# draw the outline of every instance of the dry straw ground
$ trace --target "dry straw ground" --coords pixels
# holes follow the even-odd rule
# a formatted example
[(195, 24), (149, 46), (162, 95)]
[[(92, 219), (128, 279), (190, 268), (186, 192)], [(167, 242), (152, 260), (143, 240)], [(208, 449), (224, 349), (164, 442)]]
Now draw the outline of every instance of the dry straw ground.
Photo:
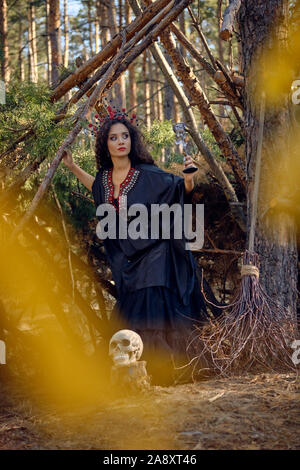
[(171, 449), (215, 449), (299, 449), (300, 445), (299, 381), (293, 374), (258, 374), (235, 378), (221, 379), (214, 378), (203, 382), (179, 385), (172, 387), (153, 387), (148, 396), (119, 398), (111, 402), (109, 407), (101, 405), (90, 407), (68, 409), (44, 403), (42, 397), (33, 401), (15, 393), (8, 398), (4, 394), (0, 403), (0, 449), (103, 449), (107, 450), (144, 449), (148, 450)]

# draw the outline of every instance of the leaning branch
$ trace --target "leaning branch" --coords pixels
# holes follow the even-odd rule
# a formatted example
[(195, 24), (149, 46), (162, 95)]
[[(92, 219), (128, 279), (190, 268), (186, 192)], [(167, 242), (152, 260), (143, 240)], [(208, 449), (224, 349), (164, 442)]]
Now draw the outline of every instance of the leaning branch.
[[(84, 80), (108, 59), (114, 55), (121, 44), (122, 40), (122, 33), (120, 32), (97, 54), (91, 58), (75, 71), (76, 72), (66, 78), (53, 92), (51, 97), (51, 101), (56, 101), (66, 94), (70, 89), (79, 84)], [(150, 7), (144, 10), (142, 14), (126, 27), (123, 31), (125, 33), (127, 41), (134, 37), (135, 34), (147, 24), (150, 26), (149, 22), (167, 5), (169, 4), (171, 0), (158, 0)], [(174, 4), (174, 0), (170, 3)]]
[(177, 38), (180, 42), (201, 65), (204, 69), (217, 84), (228, 100), (235, 106), (237, 106), (241, 109), (244, 109), (239, 95), (235, 92), (233, 92), (232, 88), (229, 84), (227, 78), (220, 74), (219, 71), (210, 64), (195, 47), (178, 28), (174, 23), (170, 27), (171, 31), (175, 34)]
[[(78, 102), (80, 98), (86, 94), (89, 96), (92, 92), (94, 88), (96, 82), (98, 82), (110, 66), (113, 60), (111, 59), (100, 67), (93, 76), (88, 79), (81, 85), (79, 90), (73, 95), (69, 102), (65, 103), (62, 109), (59, 110), (59, 120), (63, 119), (69, 107), (74, 104)], [(155, 24), (159, 24), (172, 8), (174, 2), (172, 2), (164, 8), (148, 23), (135, 34), (133, 38), (126, 43), (126, 51), (132, 49), (132, 53), (136, 45), (142, 38), (148, 34)]]

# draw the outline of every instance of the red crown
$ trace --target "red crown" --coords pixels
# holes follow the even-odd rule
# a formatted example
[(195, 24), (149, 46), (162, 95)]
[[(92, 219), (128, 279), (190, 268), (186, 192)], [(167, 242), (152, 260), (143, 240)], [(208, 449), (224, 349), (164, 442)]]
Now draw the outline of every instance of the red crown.
[[(89, 127), (93, 136), (96, 136), (98, 132), (105, 122), (115, 119), (119, 119), (121, 120), (123, 118), (127, 119), (132, 123), (137, 120), (136, 119), (136, 115), (137, 114), (133, 113), (130, 118), (129, 117), (127, 112), (126, 114), (126, 110), (127, 109), (123, 108), (120, 110), (114, 106), (108, 105), (106, 109), (108, 114), (104, 116), (102, 115), (96, 114), (94, 119), (98, 120), (96, 124), (89, 123), (88, 127)], [(137, 122), (136, 125), (138, 126)]]

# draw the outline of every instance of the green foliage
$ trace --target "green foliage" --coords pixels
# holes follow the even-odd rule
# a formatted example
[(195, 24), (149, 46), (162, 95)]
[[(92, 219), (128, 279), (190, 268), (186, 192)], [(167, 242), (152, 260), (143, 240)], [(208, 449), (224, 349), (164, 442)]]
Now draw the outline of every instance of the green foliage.
[[(61, 123), (57, 123), (53, 119), (61, 104), (54, 104), (49, 101), (50, 91), (46, 85), (37, 85), (32, 83), (12, 82), (6, 96), (6, 104), (0, 106), (0, 152), (5, 151), (16, 140), (31, 129), (35, 132), (30, 138), (19, 144), (18, 153), (18, 159), (21, 155), (20, 162), (16, 169), (19, 173), (29, 162), (45, 158), (38, 171), (28, 178), (23, 187), (28, 196), (24, 198), (24, 191), (18, 199), (19, 209), (25, 210), (32, 198), (48, 169), (48, 164), (55, 155), (59, 147), (72, 128), (72, 123), (65, 120)], [(54, 187), (63, 209), (70, 221), (76, 227), (84, 227), (89, 219), (95, 215), (95, 210), (93, 204), (72, 194), (72, 191), (80, 192), (91, 199), (91, 194), (78, 180), (61, 161), (53, 179)], [(83, 169), (91, 174), (95, 173), (95, 161), (94, 152), (87, 137), (81, 144), (77, 143), (72, 150), (74, 159)], [(51, 199), (51, 190), (46, 196)]]
[(42, 156), (48, 157), (54, 154), (60, 144), (71, 128), (71, 124), (61, 123), (56, 123), (53, 119), (60, 104), (52, 104), (49, 99), (50, 95), (50, 89), (45, 85), (38, 85), (31, 83), (19, 82), (15, 81), (11, 83), (6, 95), (6, 105), (0, 105), (0, 152), (5, 151), (17, 139), (27, 132), (33, 129), (33, 136), (20, 144), (18, 152), (24, 155), (29, 154), (31, 161)]
[(176, 163), (182, 165), (184, 164), (184, 156), (181, 154), (176, 152), (170, 154), (168, 159), (164, 163), (164, 168), (169, 168), (171, 163)]
[[(149, 131), (144, 130), (146, 141), (150, 146), (154, 159), (156, 160), (160, 159), (163, 148), (169, 150), (168, 158), (164, 165), (167, 169), (171, 163), (176, 163), (183, 164), (183, 155), (175, 151), (174, 153), (175, 143), (175, 135), (173, 129), (171, 120), (166, 120), (164, 121), (154, 121), (154, 122)], [(213, 154), (217, 159), (224, 160), (220, 149), (209, 129), (206, 127), (200, 131), (202, 137), (205, 143)], [(190, 138), (188, 152), (192, 155), (197, 153), (198, 149)]]
[(152, 153), (154, 159), (158, 159), (161, 155), (162, 148), (169, 149), (173, 148), (174, 143), (175, 139), (175, 135), (172, 126), (171, 120), (159, 121), (155, 120), (152, 125), (150, 131), (144, 130), (144, 134), (146, 139), (146, 142), (150, 145)]

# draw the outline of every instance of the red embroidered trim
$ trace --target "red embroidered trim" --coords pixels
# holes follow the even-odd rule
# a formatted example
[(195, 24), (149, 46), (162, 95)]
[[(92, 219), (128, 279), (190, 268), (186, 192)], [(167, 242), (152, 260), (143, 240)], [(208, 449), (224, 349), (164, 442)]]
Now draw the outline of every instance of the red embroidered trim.
[(113, 194), (114, 190), (114, 186), (112, 180), (112, 168), (108, 169), (107, 180), (109, 190), (108, 197), (108, 201), (115, 207), (118, 212), (119, 210), (119, 197), (122, 196), (124, 189), (128, 186), (132, 179), (132, 177), (136, 169), (131, 167), (125, 179), (120, 185), (119, 194), (117, 200), (117, 205), (115, 204)]

